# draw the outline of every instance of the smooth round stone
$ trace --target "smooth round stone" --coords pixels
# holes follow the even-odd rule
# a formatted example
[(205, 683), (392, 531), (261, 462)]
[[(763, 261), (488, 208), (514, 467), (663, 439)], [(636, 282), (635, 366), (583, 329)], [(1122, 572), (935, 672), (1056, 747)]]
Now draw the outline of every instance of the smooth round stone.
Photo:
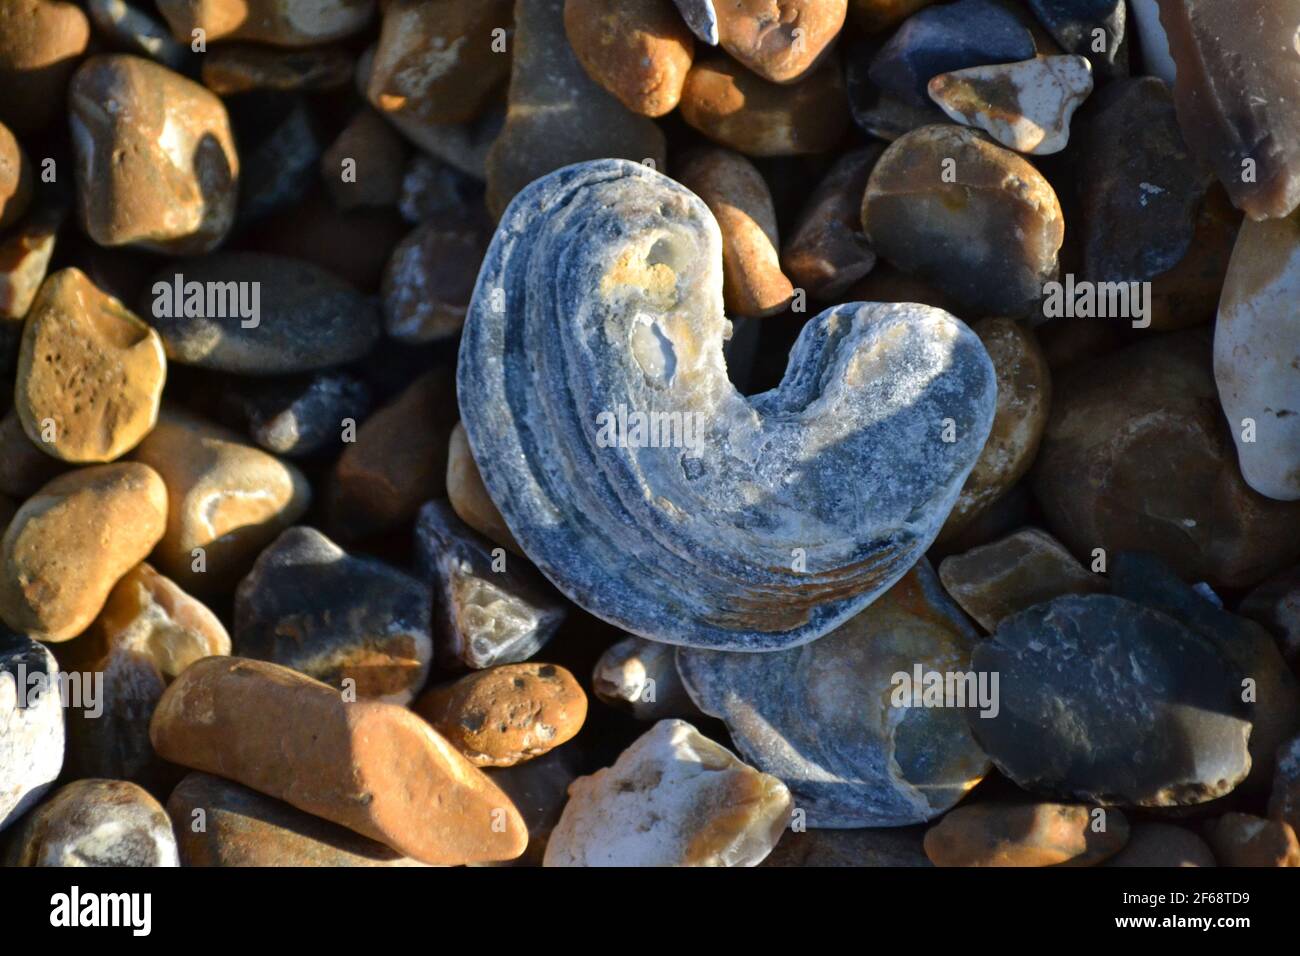
[[(342, 211), (364, 208), (394, 206), (401, 200), (407, 168), (407, 148), (400, 134), (374, 110), (365, 107), (357, 113), (321, 157), (321, 178), (334, 205)], [(350, 160), (355, 164), (355, 178), (345, 178), (345, 163)], [(423, 161), (440, 166), (432, 158), (421, 156)]]
[(1085, 277), (1094, 282), (1132, 282), (1151, 280), (1176, 266), (1191, 250), (1199, 210), (1211, 180), (1187, 148), (1180, 131), (1171, 94), (1165, 84), (1153, 77), (1119, 80), (1102, 91), (1091, 106), (1081, 157), (1081, 192)]
[(431, 581), (435, 595), (440, 659), (447, 663), (443, 655), (463, 666), (478, 669), (527, 660), (549, 641), (566, 618), (568, 609), (525, 558), (507, 554), (463, 524), (445, 501), (434, 500), (421, 507), (415, 529), (416, 564), (422, 577)]
[(166, 361), (161, 340), (157, 333), (112, 297), (99, 290), (79, 269), (69, 268), (52, 274), (42, 286), (27, 317), (18, 361), (15, 407), (27, 436), (44, 452), (72, 464), (114, 461), (136, 447), (157, 421), (166, 373)]
[(162, 413), (156, 427), (136, 450), (133, 457), (157, 470), (166, 486), (169, 503), (165, 531), (152, 560), (187, 590), (206, 593), (228, 590), (249, 569), (258, 553), (276, 536), (299, 519), (310, 504), (311, 488), (297, 468), (245, 443), (238, 434), (182, 412), (171, 410)]
[(1103, 864), (1108, 867), (1145, 867), (1178, 868), (1215, 867), (1217, 863), (1209, 845), (1194, 833), (1182, 827), (1164, 823), (1133, 823), (1127, 845)]
[(173, 38), (164, 22), (157, 18), (145, 9), (122, 0), (87, 0), (86, 10), (97, 32), (102, 35), (116, 48), (153, 59), (172, 69), (182, 71), (190, 54), (189, 45), (180, 43)]
[(587, 714), (587, 697), (571, 673), (558, 665), (528, 662), (504, 665), (471, 673), (452, 683), (429, 691), (413, 707), (475, 766), (507, 767), (538, 757), (572, 739), (581, 729)]
[(757, 317), (776, 314), (786, 309), (793, 295), (791, 283), (781, 270), (776, 213), (768, 186), (755, 166), (742, 155), (724, 149), (706, 148), (689, 154), (675, 170), (675, 179), (704, 201), (716, 220), (722, 235), (724, 304), (728, 314)]
[(1065, 52), (1087, 57), (1099, 76), (1108, 79), (1125, 76), (1129, 73), (1128, 10), (1124, 0), (1028, 0), (1028, 5), (1038, 19)]
[(515, 858), (524, 850), (528, 838), (522, 819), (507, 797), (420, 718), (404, 708), (376, 702), (346, 703), (337, 690), (284, 667), (240, 658), (209, 658), (193, 664), (167, 689), (154, 715), (150, 733), (156, 750), (162, 757), (207, 773), (216, 773), (350, 829), (424, 863), (446, 865)]
[(961, 0), (955, 3), (926, 7), (907, 19), (874, 57), (869, 76), (876, 86), (916, 106), (928, 106), (927, 85), (934, 76), (970, 67), (1026, 60), (1034, 56), (1035, 46), (1032, 36), (1013, 11), (992, 0)]
[[(380, 317), (374, 303), (346, 282), (308, 261), (261, 253), (235, 252), (182, 261), (156, 274), (149, 284), (150, 293), (141, 310), (162, 336), (168, 357), (178, 363), (246, 375), (273, 375), (316, 370), (348, 363), (367, 355), (380, 336)], [(209, 288), (231, 289), (230, 282), (238, 285), (242, 310), (207, 293)], [(195, 294), (191, 300), (192, 283), (202, 283), (203, 301)], [(250, 318), (242, 314), (254, 303), (258, 314)], [(178, 297), (176, 275), (182, 276), (182, 290)], [(183, 314), (176, 314), (178, 301), (184, 306)]]
[(975, 647), (971, 664), (976, 671), (1000, 673), (1000, 709), (996, 717), (969, 716), (970, 728), (1000, 771), (1026, 790), (1062, 798), (1141, 806), (1177, 806), (1202, 803), (1227, 794), (1244, 780), (1251, 765), (1246, 743), (1252, 728), (1241, 695), (1241, 674), (1213, 642), (1160, 611), (1109, 595), (1063, 596), (1002, 620), (992, 638)]
[(1284, 657), (1294, 669), (1300, 660), (1300, 565), (1283, 571), (1268, 579), (1244, 598), (1237, 612), (1260, 623), (1274, 636)]
[(1046, 528), (1089, 565), (1096, 547), (1110, 554), (1125, 550), (1148, 550), (1166, 557), (1183, 580), (1204, 581), (1217, 588), (1249, 588), (1300, 557), (1300, 504), (1275, 502), (1254, 492), (1242, 478), (1211, 370), (1211, 349), (1207, 334), (1194, 331), (1169, 333), (1130, 346), (1094, 362), (1077, 365), (1055, 381), (1052, 411), (1032, 476), (1035, 495), (1044, 512)]
[(506, 122), (487, 157), (488, 209), (499, 218), (516, 194), (534, 180), (568, 165), (589, 160), (618, 157), (637, 162), (648, 161), (661, 170), (666, 164), (665, 136), (652, 119), (633, 113), (586, 74), (566, 37), (563, 11), (565, 0), (531, 0), (517, 5)]
[(679, 649), (678, 668), (688, 693), (703, 712), (723, 719), (739, 752), (755, 766), (784, 780), (811, 828), (900, 827), (926, 821), (953, 807), (987, 773), (989, 762), (973, 738), (959, 707), (922, 707), (896, 701), (897, 674), (912, 678), (915, 667), (942, 673), (968, 670), (976, 634), (943, 592), (932, 570), (924, 561), (856, 617), (818, 640), (786, 651), (758, 654)]
[(494, 34), (512, 29), (511, 0), (441, 0), (432, 4), (423, 0), (393, 0), (387, 3), (366, 93), (371, 104), (382, 113), (422, 124), (447, 124), (469, 122), (481, 112), (488, 98), (509, 76), (513, 46), (502, 50)]
[[(993, 368), (976, 336), (948, 314), (922, 306), (851, 303), (822, 313), (801, 329), (781, 388), (749, 399), (730, 383), (722, 346), (731, 329), (722, 311), (721, 233), (704, 203), (680, 185), (636, 163), (604, 161), (571, 167), (535, 183), (517, 199), (489, 249), (461, 341), (457, 383), (461, 417), (487, 489), (525, 552), (560, 591), (591, 613), (633, 634), (670, 643), (729, 650), (775, 650), (817, 639), (853, 615), (900, 578), (933, 541), (988, 435), (993, 415)], [(658, 441), (631, 423), (618, 435), (619, 412), (660, 415)], [(664, 414), (678, 416), (682, 427), (663, 435)], [(953, 442), (941, 438), (948, 419)]]
[(855, 124), (870, 136), (891, 142), (913, 130), (947, 121), (946, 114), (928, 100), (920, 105), (895, 95), (877, 86), (870, 77), (870, 70), (873, 60), (881, 45), (878, 39), (860, 38), (846, 45), (845, 60), (845, 84), (851, 115)]
[(474, 179), (449, 164), (423, 153), (417, 153), (408, 160), (401, 176), (397, 206), (403, 218), (410, 224), (417, 225), (452, 211), (464, 212), (471, 203), (482, 200), (481, 186)]
[(486, 216), (474, 215), (471, 219), (452, 216), (440, 217), (418, 227), (394, 247), (384, 274), (382, 293), (385, 330), (392, 339), (409, 344), (421, 344), (455, 338), (462, 326), (470, 303), (478, 268), (491, 238), (492, 228)]
[(85, 467), (57, 477), (37, 491), (17, 512), (0, 542), (0, 616), (9, 627), (50, 643), (67, 640), (83, 632), (99, 613), (115, 583), (129, 570), (145, 558), (162, 536), (168, 512), (168, 491), (156, 470), (134, 462)]
[(830, 51), (844, 24), (847, 12), (848, 0), (723, 0), (716, 5), (720, 45), (737, 61), (766, 80), (777, 83), (791, 83), (800, 80), (818, 65)]
[[(1118, 809), (1054, 803), (1028, 803), (1018, 804), (984, 803), (955, 809), (926, 833), (924, 844), (926, 854), (936, 866), (967, 867), (996, 867), (1095, 866), (1120, 851), (1129, 838), (1129, 823)], [(1104, 814), (1104, 825), (1095, 824), (1097, 812)]]
[(1093, 81), (1089, 62), (1083, 56), (1047, 56), (1014, 63), (979, 66), (942, 74), (931, 79), (928, 85), (929, 96), (955, 122), (984, 130), (1002, 145), (1021, 153), (1040, 155), (1057, 153), (1066, 148), (1070, 133), (1070, 122), (1075, 110), (1092, 93)]
[(174, 826), (181, 863), (185, 866), (256, 867), (395, 867), (422, 866), (384, 845), (230, 781), (203, 773), (191, 772), (173, 789), (165, 807)]
[(0, 120), (20, 133), (42, 131), (63, 113), (68, 80), (90, 40), (90, 25), (78, 4), (56, 0), (5, 0), (0, 5), (0, 87), (6, 94), (0, 104)]
[(836, 830), (813, 829), (785, 834), (775, 849), (760, 865), (764, 867), (926, 867), (933, 866), (923, 852), (921, 827), (912, 828)]
[(64, 210), (60, 206), (40, 207), (0, 240), (0, 330), (15, 328), (5, 320), (24, 319), (45, 277), (55, 247), (58, 231), (64, 218)]
[(26, 499), (47, 482), (67, 470), (68, 466), (61, 461), (43, 452), (28, 438), (16, 409), (11, 409), (0, 421), (0, 491), (19, 499)]
[(786, 240), (781, 252), (781, 265), (793, 284), (818, 300), (831, 301), (845, 294), (851, 286), (870, 272), (877, 259), (862, 232), (860, 209), (869, 176), (884, 147), (877, 144), (849, 152), (840, 158), (808, 198), (792, 233)]
[(30, 638), (0, 626), (0, 832), (11, 825), (39, 801), (58, 776), (63, 765), (65, 744), (64, 711), (55, 682), (59, 666), (50, 651)]
[(716, 142), (750, 156), (786, 156), (826, 152), (837, 146), (849, 124), (846, 98), (838, 64), (830, 61), (793, 85), (777, 85), (764, 80), (725, 56), (716, 55), (695, 61), (683, 89), (680, 112), (686, 123)]
[(564, 23), (569, 43), (588, 75), (632, 112), (651, 117), (663, 116), (677, 107), (686, 76), (693, 60), (694, 44), (689, 29), (669, 0), (565, 0)]
[(1240, 786), (1241, 791), (1256, 793), (1266, 791), (1272, 781), (1276, 750), (1300, 729), (1300, 685), (1288, 668), (1271, 635), (1255, 622), (1223, 610), (1221, 605), (1206, 599), (1202, 585), (1195, 588), (1184, 583), (1163, 559), (1152, 554), (1122, 552), (1112, 557), (1110, 568), (1111, 593), (1159, 609), (1213, 643), (1243, 678), (1250, 680), (1251, 697), (1241, 685), (1238, 696), (1246, 701), (1246, 715), (1252, 725), (1249, 742), (1251, 761), (1250, 775)]
[(201, 0), (157, 0), (158, 10), (167, 21), (177, 41), (189, 44), (195, 29), (202, 30), (208, 43), (217, 40), (245, 40), (292, 47), (309, 46), (336, 40), (360, 31), (369, 23), (376, 7), (374, 0)]
[(33, 193), (33, 177), (30, 161), (22, 147), (8, 127), (0, 122), (0, 229), (6, 229), (20, 219), (30, 204)]
[(1300, 824), (1300, 735), (1288, 741), (1277, 750), (1274, 777), (1268, 807), (1268, 813), (1270, 818), (1286, 822), (1294, 828)]
[(283, 91), (316, 91), (336, 89), (347, 85), (353, 76), (354, 60), (343, 50), (330, 47), (291, 51), (271, 50), (254, 45), (222, 44), (204, 54), (202, 62), (202, 81), (206, 87), (222, 97), (261, 90)]
[[(1286, 219), (1244, 222), (1234, 247), (1220, 303), (1214, 343), (1214, 369), (1217, 388), (1232, 433), (1244, 479), (1254, 490), (1275, 500), (1300, 501), (1300, 328), (1294, 318), (1295, 303), (1300, 293), (1300, 212)], [(1243, 436), (1247, 419), (1255, 424), (1249, 442)]]
[(1207, 839), (1220, 865), (1232, 867), (1300, 867), (1300, 842), (1295, 831), (1289, 824), (1279, 821), (1269, 820), (1243, 813), (1228, 813), (1207, 827)]
[(231, 654), (231, 640), (221, 622), (209, 609), (144, 562), (118, 580), (94, 625), (78, 640), (69, 646), (65, 669), (103, 675), (102, 714), (83, 708), (69, 710), (68, 733), (68, 764), (74, 776), (131, 780), (153, 789), (165, 790), (175, 779), (175, 772), (156, 757), (149, 739), (149, 722), (166, 685), (197, 659)]
[(866, 237), (877, 253), (901, 270), (929, 282), (979, 316), (1026, 316), (1038, 306), (1045, 284), (1057, 277), (1058, 253), (1064, 240), (1064, 216), (1056, 194), (1047, 180), (1023, 158), (988, 141), (982, 134), (957, 126), (927, 126), (904, 135), (887, 148), (871, 174), (861, 210)]
[(938, 573), (944, 587), (959, 605), (987, 631), (994, 632), (1002, 620), (1012, 615), (1066, 594), (1104, 593), (1107, 584), (1103, 576), (1089, 572), (1052, 536), (1036, 528), (1025, 528), (1006, 537), (963, 553), (946, 557), (939, 566)]
[(939, 542), (949, 541), (1019, 482), (1027, 474), (1035, 459), (1048, 420), (1052, 393), (1051, 374), (1044, 354), (1032, 329), (1012, 319), (990, 318), (974, 323), (972, 327), (983, 343), (993, 363), (997, 378), (997, 405), (991, 433), (939, 536)]
[(1160, 18), (1176, 68), (1175, 93), (1179, 122), (1189, 146), (1203, 164), (1214, 169), (1237, 207), (1255, 220), (1289, 216), (1300, 203), (1300, 122), (1294, 104), (1294, 92), (1300, 80), (1300, 66), (1295, 37), (1300, 15), (1300, 0), (1283, 0), (1249, 7), (1212, 0), (1190, 0), (1177, 4), (1163, 3)]
[(334, 687), (353, 692), (353, 697), (407, 705), (425, 685), (434, 656), (430, 631), (431, 609), (429, 588), (410, 575), (370, 558), (350, 555), (319, 532), (309, 527), (292, 527), (281, 534), (261, 554), (236, 591), (234, 606), (234, 648), (238, 656), (273, 662), (297, 670)]
[(492, 865), (541, 867), (543, 863), (546, 846), (568, 800), (568, 789), (574, 780), (590, 768), (577, 744), (553, 750), (539, 757), (509, 767), (484, 769), (485, 774), (515, 803), (528, 827), (529, 841), (526, 852), (516, 860)]
[(463, 424), (458, 422), (450, 437), (446, 483), (449, 502), (456, 515), (468, 526), (494, 543), (507, 548), (520, 557), (524, 555), (487, 491), (469, 446)]
[(872, 33), (881, 32), (897, 25), (918, 11), (932, 4), (936, 0), (850, 0), (849, 7), (850, 16), (865, 32)]
[(62, 787), (24, 819), (11, 836), (3, 863), (8, 866), (77, 867), (178, 867), (180, 863), (171, 821), (162, 807), (147, 791), (135, 784), (120, 780), (82, 779)]
[(596, 697), (604, 703), (630, 713), (636, 720), (653, 721), (675, 717), (695, 719), (700, 713), (688, 694), (677, 669), (674, 646), (630, 636), (607, 648), (597, 662), (592, 673), (592, 689)]
[(434, 369), (407, 387), (393, 402), (371, 415), (356, 431), (355, 440), (347, 443), (333, 470), (327, 504), (331, 530), (338, 537), (354, 539), (391, 530), (411, 520), (424, 502), (445, 495), (449, 436), (455, 421), (454, 384), (446, 369)]
[(621, 754), (612, 766), (572, 782), (570, 798), (547, 844), (544, 866), (755, 866), (772, 850), (787, 825), (792, 804), (790, 793), (782, 782), (745, 764), (727, 749), (700, 734), (692, 725), (676, 719), (658, 722)]
[(203, 254), (221, 245), (235, 220), (241, 166), (224, 105), (211, 91), (148, 59), (117, 54), (91, 57), (77, 72), (70, 84), (68, 98), (81, 224), (89, 237), (102, 246), (134, 245), (165, 254)]
[(355, 423), (364, 421), (371, 407), (370, 389), (363, 380), (346, 371), (326, 371), (302, 378), (260, 382), (240, 382), (241, 392), (227, 392), (222, 397), (223, 406), (239, 421), (258, 445), (273, 454), (300, 457), (338, 446), (348, 419)]

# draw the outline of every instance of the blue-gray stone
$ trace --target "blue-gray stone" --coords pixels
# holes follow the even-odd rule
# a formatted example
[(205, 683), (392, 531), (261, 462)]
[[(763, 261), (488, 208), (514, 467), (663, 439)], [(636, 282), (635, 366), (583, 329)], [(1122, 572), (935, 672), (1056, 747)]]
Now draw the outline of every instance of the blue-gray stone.
[(699, 40), (716, 47), (720, 41), (718, 17), (712, 0), (675, 0), (675, 4), (687, 25)]
[(728, 650), (775, 650), (815, 640), (855, 615), (908, 571), (935, 538), (983, 446), (992, 424), (996, 387), (992, 365), (976, 334), (948, 313), (922, 305), (850, 303), (822, 312), (802, 328), (779, 388), (748, 398), (729, 381), (722, 348), (732, 329), (722, 312), (721, 232), (704, 203), (680, 185), (639, 163), (604, 159), (566, 167), (529, 185), (507, 209), (482, 267), (463, 334), (457, 376), (461, 418), (485, 485), (523, 551), (562, 592), (589, 612), (642, 637), (681, 645)]
[(1035, 55), (1035, 44), (1029, 31), (1013, 13), (993, 0), (960, 0), (956, 3), (926, 7), (905, 21), (874, 58), (869, 73), (871, 80), (882, 89), (916, 106), (931, 106), (927, 88), (930, 79), (939, 74), (969, 67), (1030, 59)]
[(1065, 52), (1088, 57), (1098, 78), (1110, 78), (1129, 75), (1128, 45), (1126, 41), (1127, 11), (1125, 0), (1028, 0), (1028, 5), (1039, 20)]

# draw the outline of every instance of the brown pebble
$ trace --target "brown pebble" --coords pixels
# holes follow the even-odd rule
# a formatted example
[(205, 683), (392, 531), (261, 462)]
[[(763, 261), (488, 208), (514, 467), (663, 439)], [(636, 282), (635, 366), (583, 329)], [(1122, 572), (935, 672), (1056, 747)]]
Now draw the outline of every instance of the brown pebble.
[(495, 785), (413, 712), (394, 705), (371, 702), (346, 703), (339, 691), (289, 669), (269, 663), (238, 658), (207, 658), (192, 665), (167, 689), (154, 714), (150, 732), (155, 749), (163, 757), (204, 772), (220, 774), (305, 811), (342, 825), (424, 863), (450, 865), (516, 858), (526, 848), (527, 830), (515, 806)]
[(261, 549), (306, 512), (311, 496), (310, 486), (297, 468), (245, 442), (238, 434), (177, 410), (164, 410), (155, 428), (134, 452), (133, 458), (154, 468), (166, 485), (170, 501), (165, 532), (152, 560), (189, 592), (206, 593), (229, 590), (248, 571)]
[(776, 215), (770, 191), (762, 176), (749, 160), (737, 153), (717, 148), (702, 148), (684, 157), (675, 178), (705, 202), (717, 221), (722, 234), (724, 303), (729, 314), (754, 317), (771, 315), (782, 311), (789, 305), (794, 291), (790, 281), (781, 270)]
[(728, 53), (751, 71), (771, 82), (790, 83), (802, 79), (826, 57), (844, 25), (847, 11), (847, 0), (716, 0), (715, 7), (718, 19), (720, 44)]
[(587, 712), (587, 697), (570, 671), (556, 665), (530, 662), (504, 665), (470, 673), (453, 683), (427, 692), (413, 707), (475, 766), (507, 767), (541, 755), (573, 738), (583, 726)]
[(87, 234), (101, 246), (137, 245), (149, 250), (171, 254), (201, 254), (215, 249), (224, 239), (235, 219), (240, 162), (223, 102), (209, 90), (152, 61), (128, 55), (93, 56), (76, 72), (69, 89), (69, 117), (72, 128), (81, 222)]
[(453, 378), (450, 369), (437, 369), (416, 380), (389, 405), (374, 413), (357, 429), (355, 442), (347, 443), (334, 468), (329, 495), (328, 510), (334, 534), (340, 538), (353, 539), (386, 531), (411, 520), (425, 501), (446, 495), (448, 441), (457, 416)]
[(564, 25), (570, 45), (588, 75), (633, 112), (650, 117), (663, 116), (676, 108), (693, 59), (694, 43), (690, 32), (671, 0), (565, 0)]
[(62, 115), (68, 80), (90, 39), (90, 24), (78, 4), (56, 0), (5, 0), (0, 5), (0, 91), (0, 120), (21, 134), (42, 130)]
[(1129, 826), (1125, 817), (1116, 809), (1052, 803), (985, 803), (957, 807), (927, 832), (924, 841), (925, 853), (936, 866), (993, 867), (1093, 866), (1116, 854), (1128, 840)]
[(64, 210), (57, 207), (39, 208), (8, 234), (0, 239), (0, 329), (5, 320), (24, 319), (44, 279), (55, 248), (58, 230), (64, 218)]
[(830, 301), (838, 298), (873, 269), (876, 259), (861, 229), (861, 205), (870, 173), (883, 150), (883, 145), (874, 144), (849, 152), (840, 158), (810, 196), (791, 235), (782, 249), (781, 264), (793, 283), (815, 299)]
[(121, 780), (83, 779), (68, 783), (28, 814), (12, 831), (1, 864), (12, 867), (176, 867), (180, 865), (171, 821), (158, 801), (139, 785)]
[(30, 161), (22, 147), (8, 127), (0, 122), (0, 231), (16, 223), (28, 208), (33, 195), (33, 177)]
[(11, 409), (0, 421), (0, 492), (24, 500), (50, 480), (67, 470), (68, 466), (61, 461), (43, 452), (28, 438), (16, 409)]
[(8, 626), (43, 641), (58, 642), (77, 636), (96, 618), (119, 578), (144, 559), (163, 535), (168, 509), (167, 489), (156, 471), (136, 462), (85, 467), (54, 478), (23, 504), (13, 518), (0, 545), (0, 616)]
[(42, 286), (27, 317), (18, 361), (15, 406), (27, 436), (44, 452), (72, 464), (114, 461), (138, 445), (156, 421), (167, 371), (161, 337), (117, 300), (101, 291), (78, 269), (68, 268), (51, 275)]
[(1206, 837), (1220, 865), (1231, 867), (1300, 867), (1300, 843), (1293, 828), (1287, 823), (1235, 812), (1226, 814), (1207, 826)]
[(1208, 844), (1193, 832), (1182, 827), (1164, 823), (1153, 822), (1133, 824), (1127, 845), (1123, 849), (1104, 863), (1105, 867), (1151, 867), (1174, 868), (1216, 867), (1216, 860)]
[[(1210, 186), (1199, 208), (1188, 253), (1172, 268), (1151, 279), (1151, 329), (1161, 331), (1188, 328), (1210, 323), (1215, 320), (1231, 257), (1243, 216), (1232, 204), (1222, 185), (1215, 183)], [(1097, 326), (1097, 320), (1086, 320)]]
[(492, 236), (492, 223), (484, 212), (477, 210), (471, 215), (445, 214), (416, 228), (394, 248), (385, 271), (382, 290), (385, 327), (390, 338), (409, 344), (421, 344), (455, 338), (464, 323), (480, 265)]
[(202, 81), (206, 87), (222, 97), (259, 90), (281, 91), (316, 91), (334, 89), (347, 85), (352, 78), (354, 66), (352, 58), (343, 50), (330, 47), (285, 51), (244, 44), (221, 44), (202, 56)]
[(219, 39), (238, 39), (292, 47), (309, 46), (342, 38), (360, 30), (370, 22), (375, 6), (375, 0), (232, 0), (157, 0), (158, 10), (167, 21), (176, 39), (188, 45), (192, 42), (194, 30), (201, 30), (209, 43)]
[(849, 125), (847, 102), (837, 62), (828, 62), (800, 81), (790, 85), (775, 85), (748, 71), (726, 56), (716, 56), (694, 62), (683, 92), (680, 109), (684, 121), (716, 142), (750, 156), (780, 156), (827, 152), (837, 144)]
[(523, 557), (523, 552), (487, 491), (469, 445), (463, 424), (458, 422), (450, 435), (446, 483), (448, 499), (457, 516), (466, 524), (495, 543), (507, 548)]
[(942, 543), (952, 539), (965, 526), (1017, 483), (1029, 470), (1036, 456), (1049, 413), (1051, 400), (1051, 377), (1046, 359), (1031, 329), (1021, 322), (1003, 318), (990, 318), (974, 323), (973, 329), (982, 341), (994, 365), (997, 381), (997, 397), (994, 421), (989, 437), (937, 539)]
[(400, 135), (374, 110), (366, 108), (357, 113), (321, 157), (322, 180), (335, 208), (344, 211), (368, 207), (396, 206), (401, 194), (406, 168), (408, 151)]

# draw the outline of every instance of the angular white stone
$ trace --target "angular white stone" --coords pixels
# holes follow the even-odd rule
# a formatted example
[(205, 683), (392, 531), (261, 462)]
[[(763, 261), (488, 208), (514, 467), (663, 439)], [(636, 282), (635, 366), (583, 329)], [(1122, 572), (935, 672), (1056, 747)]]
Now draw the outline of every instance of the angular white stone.
[(1044, 56), (1016, 63), (979, 66), (938, 75), (929, 82), (930, 97), (953, 121), (986, 131), (1002, 145), (1022, 153), (1044, 155), (1059, 152), (1067, 146), (1072, 114), (1093, 90), (1092, 67), (1086, 58), (1074, 55)]
[(599, 659), (593, 671), (592, 688), (597, 697), (612, 706), (627, 710), (638, 720), (652, 721), (666, 718), (698, 715), (698, 710), (688, 695), (677, 671), (674, 646), (630, 636), (608, 648)]
[(789, 820), (792, 799), (784, 783), (743, 763), (727, 749), (700, 734), (692, 725), (678, 719), (658, 722), (621, 754), (613, 766), (574, 781), (569, 788), (570, 798), (547, 844), (544, 866), (756, 866), (776, 844)]
[[(1245, 480), (1258, 493), (1283, 501), (1300, 500), (1300, 212), (1285, 219), (1254, 221), (1246, 217), (1236, 240), (1220, 302), (1214, 345), (1215, 380)], [(1254, 422), (1252, 437), (1247, 419)]]
[(42, 797), (58, 776), (63, 763), (65, 742), (64, 715), (56, 681), (58, 666), (52, 654), (42, 645), (25, 636), (12, 633), (0, 626), (0, 831), (14, 822)]

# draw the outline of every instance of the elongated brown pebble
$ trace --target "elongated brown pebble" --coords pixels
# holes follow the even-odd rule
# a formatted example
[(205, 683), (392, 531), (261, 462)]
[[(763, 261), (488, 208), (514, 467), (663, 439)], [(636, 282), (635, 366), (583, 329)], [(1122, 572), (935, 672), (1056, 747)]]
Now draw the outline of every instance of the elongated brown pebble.
[(165, 759), (235, 781), (383, 843), (423, 863), (447, 865), (514, 859), (525, 850), (528, 832), (518, 811), (506, 795), (421, 719), (403, 707), (369, 702), (347, 703), (337, 690), (282, 666), (240, 658), (205, 658), (190, 666), (165, 692), (152, 719), (150, 734), (155, 750)]

